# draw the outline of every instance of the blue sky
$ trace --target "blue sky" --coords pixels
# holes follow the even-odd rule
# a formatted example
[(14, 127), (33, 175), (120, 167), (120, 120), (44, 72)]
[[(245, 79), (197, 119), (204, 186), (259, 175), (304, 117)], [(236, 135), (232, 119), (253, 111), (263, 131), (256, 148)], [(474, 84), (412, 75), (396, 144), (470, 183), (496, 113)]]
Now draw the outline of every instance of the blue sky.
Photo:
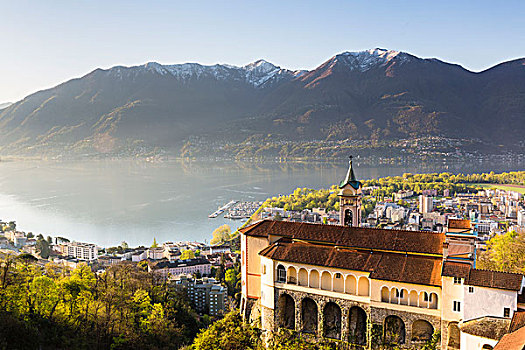
[(79, 77), (98, 67), (106, 68), (116, 65), (136, 65), (151, 61), (166, 63), (198, 62), (205, 64), (224, 63), (243, 65), (260, 58), (289, 69), (312, 69), (333, 55), (345, 51), (356, 51), (379, 47), (409, 52), (421, 57), (436, 57), (446, 61), (458, 63), (471, 70), (479, 71), (506, 60), (525, 56), (525, 0), (489, 1), (402, 1), (330, 1), (285, 1), (220, 1), (192, 0), (188, 1), (34, 0), (0, 0), (0, 102), (19, 100), (30, 93), (53, 86), (74, 77)]

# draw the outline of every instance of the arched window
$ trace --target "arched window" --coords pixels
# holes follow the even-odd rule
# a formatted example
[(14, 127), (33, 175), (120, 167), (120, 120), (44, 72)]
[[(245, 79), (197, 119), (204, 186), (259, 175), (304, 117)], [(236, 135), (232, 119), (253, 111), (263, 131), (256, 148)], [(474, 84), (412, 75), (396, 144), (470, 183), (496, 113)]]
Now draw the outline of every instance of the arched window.
[(420, 342), (424, 342), (429, 341), (432, 337), (434, 330), (433, 326), (428, 322), (424, 320), (416, 320), (412, 325), (412, 341)]
[(324, 308), (324, 323), (323, 321), (324, 336), (328, 338), (337, 339), (341, 339), (341, 309), (337, 304), (332, 302), (328, 302)]
[(297, 282), (297, 273), (295, 268), (293, 267), (289, 267), (288, 270), (287, 274), (288, 279), (287, 280), (289, 284), (296, 284)]
[(408, 305), (408, 301), (409, 295), (408, 291), (406, 289), (402, 289), (400, 292), (400, 304), (403, 305)]
[(418, 305), (418, 295), (417, 291), (413, 290), (409, 292), (409, 304), (407, 305), (417, 307)]
[(404, 322), (400, 318), (396, 316), (391, 315), (385, 318), (384, 327), (384, 342), (387, 344), (404, 344), (406, 335), (405, 326)]
[(427, 292), (423, 291), (424, 292), (420, 292), (419, 299), (419, 307), (428, 308), (429, 304), (429, 295)]
[(484, 346), (483, 344), (482, 350), (493, 350), (493, 347), (491, 345), (485, 344)]
[(344, 226), (352, 226), (353, 224), (353, 213), (351, 209), (346, 209), (344, 213)]
[(369, 296), (369, 291), (370, 285), (369, 281), (367, 277), (362, 276), (362, 277), (359, 278), (358, 285), (358, 295), (361, 296)]
[(433, 309), (437, 309), (438, 307), (438, 295), (435, 293), (431, 293), (430, 295), (429, 308)]
[(390, 298), (389, 296), (390, 294), (389, 290), (385, 285), (381, 290), (381, 301), (384, 302), (388, 303)]
[(301, 305), (302, 330), (305, 333), (317, 334), (318, 326), (318, 311), (317, 304), (312, 299), (308, 298), (303, 298)]
[(455, 349), (460, 349), (460, 335), (461, 335), (459, 327), (457, 322), (450, 322), (448, 326), (448, 335), (447, 344), (448, 348)]
[(284, 283), (286, 283), (286, 270), (283, 265), (278, 265), (277, 268), (277, 282)]
[(367, 315), (365, 311), (359, 307), (355, 306), (350, 309), (349, 314), (349, 329), (348, 340), (351, 344), (366, 345), (367, 343)]
[(278, 317), (279, 327), (285, 328), (293, 330), (295, 329), (295, 303), (293, 299), (290, 295), (286, 294), (280, 294), (278, 301)]
[(330, 273), (326, 271), (324, 271), (321, 276), (321, 289), (326, 290), (332, 290), (332, 278)]
[(357, 283), (356, 279), (353, 275), (349, 275), (346, 277), (345, 288), (345, 293), (356, 295), (357, 293)]
[(397, 304), (398, 304), (399, 298), (399, 290), (396, 288), (392, 288), (390, 291), (390, 303)]
[(344, 279), (341, 273), (335, 273), (334, 277), (333, 278), (333, 291), (338, 292), (344, 292)]
[(310, 273), (309, 282), (309, 286), (313, 288), (319, 288), (319, 272), (316, 270), (311, 270)]
[(308, 273), (305, 268), (301, 268), (299, 271), (298, 278), (298, 285), (303, 286), (308, 286)]

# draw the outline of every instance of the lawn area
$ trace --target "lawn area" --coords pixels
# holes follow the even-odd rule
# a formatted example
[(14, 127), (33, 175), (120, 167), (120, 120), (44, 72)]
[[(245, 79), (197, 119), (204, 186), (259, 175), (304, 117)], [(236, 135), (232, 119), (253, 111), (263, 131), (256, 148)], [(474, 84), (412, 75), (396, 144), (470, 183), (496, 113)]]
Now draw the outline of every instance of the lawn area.
[(525, 186), (521, 185), (503, 184), (497, 184), (477, 183), (479, 184), (474, 184), (472, 185), (479, 186), (485, 188), (491, 188), (498, 189), (515, 191), (521, 193), (525, 195)]

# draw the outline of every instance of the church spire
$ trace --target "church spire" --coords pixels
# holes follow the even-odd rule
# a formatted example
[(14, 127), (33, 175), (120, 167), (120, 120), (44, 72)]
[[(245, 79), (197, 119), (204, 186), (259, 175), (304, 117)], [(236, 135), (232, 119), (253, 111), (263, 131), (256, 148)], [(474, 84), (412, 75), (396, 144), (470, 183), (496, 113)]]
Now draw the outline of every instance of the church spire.
[(349, 156), (349, 167), (345, 178), (339, 185), (339, 191), (338, 195), (340, 199), (340, 224), (346, 226), (353, 226), (355, 227), (360, 226), (361, 216), (361, 208), (362, 184), (356, 178), (354, 173), (352, 161), (353, 157)]
[(349, 166), (347, 174), (344, 180), (339, 184), (339, 188), (342, 188), (348, 184), (349, 185), (356, 189), (360, 187), (360, 182), (356, 179), (353, 168), (353, 163), (352, 165), (353, 160), (353, 156), (351, 154), (349, 157)]

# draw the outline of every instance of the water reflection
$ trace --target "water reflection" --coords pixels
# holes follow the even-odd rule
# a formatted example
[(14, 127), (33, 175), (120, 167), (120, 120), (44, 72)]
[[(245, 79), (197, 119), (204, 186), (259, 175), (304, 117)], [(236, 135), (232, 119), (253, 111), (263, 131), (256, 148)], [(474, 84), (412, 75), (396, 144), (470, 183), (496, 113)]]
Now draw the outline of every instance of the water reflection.
[[(208, 219), (207, 215), (231, 199), (244, 200), (261, 200), (277, 194), (287, 194), (297, 187), (321, 188), (339, 182), (346, 172), (346, 164), (324, 163), (274, 163), (179, 161), (156, 163), (129, 160), (107, 161), (90, 160), (70, 162), (0, 162), (0, 218), (7, 220), (16, 220), (20, 228), (27, 231), (69, 237), (76, 240), (94, 242), (103, 245), (113, 245), (125, 240), (132, 245), (150, 245), (155, 236), (157, 241), (176, 240), (200, 240), (209, 239), (212, 230), (225, 222), (237, 227), (241, 222), (227, 220), (222, 218)], [(371, 166), (357, 164), (357, 176), (362, 179), (392, 175), (400, 175), (405, 172), (431, 172), (444, 171), (464, 173), (493, 170), (497, 172), (523, 169), (517, 164), (465, 164), (402, 166)]]

